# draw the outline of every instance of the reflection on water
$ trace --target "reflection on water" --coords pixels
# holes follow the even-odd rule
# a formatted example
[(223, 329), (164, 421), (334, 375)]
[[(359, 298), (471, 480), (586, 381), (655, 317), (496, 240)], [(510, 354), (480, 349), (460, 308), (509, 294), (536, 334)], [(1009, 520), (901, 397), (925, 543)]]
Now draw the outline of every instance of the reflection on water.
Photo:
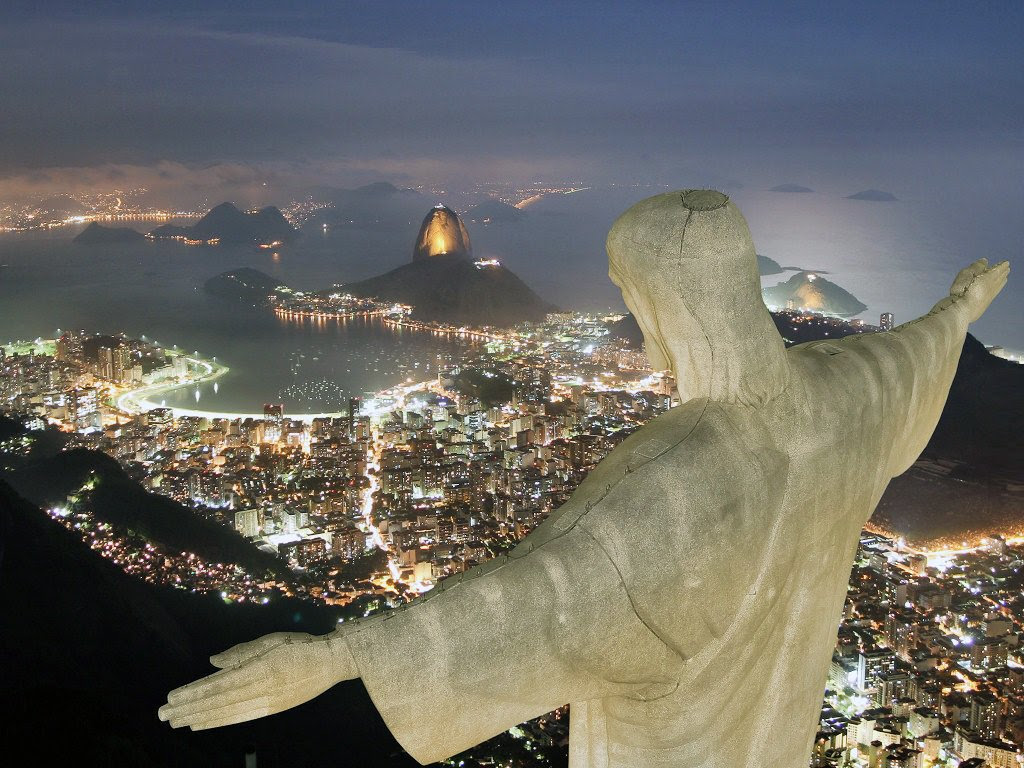
[[(316, 412), (346, 410), (348, 398), (390, 386), (412, 376), (423, 379), (436, 375), (438, 360), (464, 349), (469, 342), (389, 328), (372, 319), (291, 321), (278, 318), (270, 311), (211, 296), (201, 288), (206, 277), (244, 263), (274, 274), (269, 255), (238, 250), (182, 248), (176, 244), (144, 242), (92, 249), (73, 245), (64, 237), (0, 237), (0, 263), (8, 264), (0, 278), (0, 336), (3, 340), (55, 336), (57, 329), (74, 327), (110, 333), (123, 332), (215, 357), (231, 371), (215, 382), (179, 390), (160, 398), (173, 406), (257, 413), (265, 402), (284, 402), (290, 412)], [(324, 258), (293, 255), (289, 273), (281, 278), (304, 288), (329, 285), (341, 278)]]
[[(245, 355), (239, 355), (238, 366), (226, 356), (221, 357), (232, 370), (218, 381), (199, 386), (192, 394), (183, 389), (166, 395), (166, 405), (192, 408), (191, 397), (208, 409), (227, 411), (257, 411), (263, 402), (282, 402), (290, 412), (331, 412), (345, 410), (350, 397), (363, 395), (408, 379), (421, 380), (437, 376), (438, 365), (456, 358), (469, 342), (448, 340), (429, 334), (391, 328), (373, 317), (343, 320), (277, 320), (282, 330), (281, 339), (267, 338), (259, 350), (247, 346)], [(254, 373), (251, 367), (260, 365), (261, 355), (281, 362)]]

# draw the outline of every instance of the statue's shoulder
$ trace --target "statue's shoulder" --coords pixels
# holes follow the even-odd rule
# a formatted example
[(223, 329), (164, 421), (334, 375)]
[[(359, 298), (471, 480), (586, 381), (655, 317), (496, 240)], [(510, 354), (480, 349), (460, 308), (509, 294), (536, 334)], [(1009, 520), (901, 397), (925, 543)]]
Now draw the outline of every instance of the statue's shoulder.
[(532, 532), (518, 549), (526, 551), (570, 530), (582, 516), (593, 510), (612, 489), (629, 480), (631, 475), (670, 452), (691, 435), (704, 416), (708, 404), (708, 400), (692, 400), (662, 414), (628, 437), (599, 462), (565, 504), (552, 512), (545, 521)]
[(775, 449), (770, 427), (756, 410), (699, 399), (686, 402), (653, 420), (614, 448), (591, 472), (567, 502), (548, 516), (513, 552), (514, 556), (525, 554), (581, 524), (594, 533), (626, 527), (647, 532), (661, 525), (670, 526), (684, 536), (699, 535), (703, 526), (726, 520), (736, 529), (759, 525), (761, 516), (772, 514), (772, 490), (785, 486), (786, 459)]
[[(641, 430), (634, 445), (623, 443), (620, 457), (602, 473), (593, 477), (597, 492), (603, 490), (602, 505), (608, 507), (611, 516), (621, 516), (623, 509), (635, 509), (637, 514), (648, 516), (664, 514), (669, 520), (696, 523), (705, 517), (713, 520), (730, 519), (720, 513), (726, 507), (749, 506), (745, 500), (769, 501), (766, 492), (786, 485), (789, 459), (779, 447), (772, 422), (761, 409), (723, 403), (695, 401), (684, 406), (690, 413), (680, 413), (679, 430)], [(610, 482), (621, 473), (620, 483)]]

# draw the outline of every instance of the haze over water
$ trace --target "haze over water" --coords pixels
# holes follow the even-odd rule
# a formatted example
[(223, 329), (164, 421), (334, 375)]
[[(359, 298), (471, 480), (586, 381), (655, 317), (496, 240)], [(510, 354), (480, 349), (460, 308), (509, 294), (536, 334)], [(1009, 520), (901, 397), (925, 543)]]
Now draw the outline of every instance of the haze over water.
[[(167, 404), (213, 410), (256, 411), (264, 402), (282, 400), (292, 412), (344, 409), (348, 396), (375, 390), (415, 377), (432, 377), (438, 354), (458, 353), (460, 342), (406, 332), (400, 334), (374, 323), (296, 323), (282, 321), (270, 312), (206, 294), (201, 285), (209, 277), (241, 265), (257, 268), (298, 289), (313, 290), (374, 275), (408, 261), (419, 220), (398, 227), (337, 227), (325, 234), (314, 227), (278, 256), (245, 248), (192, 248), (175, 243), (148, 242), (90, 247), (71, 244), (75, 229), (0, 237), (0, 297), (0, 340), (53, 336), (59, 327), (146, 336), (218, 359), (232, 369), (228, 376), (199, 388), (169, 395)], [(1021, 218), (1013, 231), (990, 226), (1006, 214), (992, 209), (970, 210), (932, 200), (901, 200), (891, 203), (855, 202), (830, 193), (784, 194), (741, 188), (730, 193), (749, 221), (758, 251), (784, 265), (820, 270), (869, 306), (863, 317), (874, 324), (882, 311), (893, 311), (899, 324), (924, 313), (946, 293), (957, 270), (981, 255), (994, 261), (1017, 256), (1024, 234)], [(548, 197), (529, 207), (522, 222), (501, 224), (466, 221), (477, 257), (498, 257), (545, 298), (566, 309), (622, 309), (618, 291), (607, 278), (604, 238), (614, 218), (632, 203), (666, 188), (648, 186), (595, 189)], [(1006, 289), (972, 331), (984, 343), (1024, 350), (1024, 283), (1018, 267)], [(789, 277), (785, 273), (764, 279), (770, 285)], [(424, 213), (435, 200), (424, 196)]]

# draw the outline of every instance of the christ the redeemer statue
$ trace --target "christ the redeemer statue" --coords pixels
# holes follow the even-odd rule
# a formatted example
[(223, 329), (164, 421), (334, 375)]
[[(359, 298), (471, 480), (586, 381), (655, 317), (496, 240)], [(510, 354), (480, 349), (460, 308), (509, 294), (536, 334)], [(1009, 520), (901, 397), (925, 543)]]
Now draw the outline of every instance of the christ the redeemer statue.
[(211, 659), (220, 671), (171, 693), (159, 716), (176, 727), (211, 728), (272, 714), (308, 700), (342, 680), (361, 678), (389, 728), (405, 749), (422, 764), (446, 758), (533, 717), (569, 703), (571, 768), (755, 768), (804, 768), (809, 758), (854, 553), (860, 533), (891, 478), (907, 470), (927, 443), (945, 403), (969, 323), (977, 319), (1005, 284), (1009, 266), (978, 261), (959, 273), (949, 294), (928, 315), (887, 332), (805, 344), (787, 350), (762, 300), (754, 247), (741, 212), (719, 191), (687, 190), (658, 195), (636, 204), (616, 221), (607, 240), (611, 276), (640, 325), (653, 368), (673, 371), (682, 404), (653, 420), (605, 457), (572, 497), (509, 554), (439, 583), (435, 590), (399, 609), (349, 624), (326, 636), (279, 633), (237, 646)]

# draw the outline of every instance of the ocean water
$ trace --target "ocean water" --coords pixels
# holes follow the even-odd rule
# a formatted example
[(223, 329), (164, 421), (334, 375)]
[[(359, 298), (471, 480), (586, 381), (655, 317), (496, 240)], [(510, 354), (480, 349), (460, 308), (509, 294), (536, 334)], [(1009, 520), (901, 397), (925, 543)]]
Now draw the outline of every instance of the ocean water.
[[(325, 323), (281, 321), (270, 312), (208, 295), (201, 288), (206, 279), (228, 269), (250, 265), (296, 288), (310, 290), (372, 276), (409, 261), (419, 219), (386, 228), (358, 227), (306, 231), (296, 244), (275, 254), (248, 248), (193, 248), (175, 243), (146, 242), (108, 246), (76, 246), (70, 240), (79, 230), (70, 228), (41, 233), (0, 235), (0, 340), (52, 337), (57, 329), (78, 328), (148, 337), (217, 359), (232, 368), (220, 381), (168, 397), (168, 404), (214, 410), (252, 412), (268, 401), (283, 401), (291, 412), (344, 409), (348, 398), (436, 371), (438, 355), (459, 356), (465, 342), (391, 330), (373, 322)], [(977, 258), (1010, 259), (1014, 269), (1006, 289), (972, 331), (982, 342), (1024, 351), (1024, 218), (1014, 211), (965, 207), (964, 200), (935, 198), (882, 203), (848, 200), (836, 193), (790, 194), (743, 189), (729, 192), (748, 220), (758, 252), (789, 266), (820, 270), (869, 306), (863, 318), (876, 323), (881, 312), (892, 311), (900, 324), (927, 312), (947, 291), (958, 269)], [(467, 223), (476, 256), (499, 258), (546, 299), (565, 309), (623, 309), (616, 287), (608, 280), (604, 238), (616, 216), (637, 200), (663, 190), (651, 187), (620, 187), (589, 190), (546, 198), (528, 208), (522, 222), (499, 224)]]
[[(370, 319), (341, 321), (283, 320), (269, 310), (211, 296), (201, 288), (205, 278), (235, 266), (250, 265), (291, 281), (299, 279), (306, 288), (333, 283), (331, 266), (315, 255), (305, 258), (294, 254), (280, 257), (238, 249), (234, 251), (192, 248), (176, 244), (146, 242), (112, 246), (75, 246), (65, 237), (5, 237), (0, 243), (0, 294), (0, 338), (5, 340), (53, 337), (59, 329), (75, 328), (145, 337), (167, 346), (176, 345), (227, 365), (231, 370), (217, 381), (169, 394), (164, 399), (168, 405), (226, 412), (259, 412), (264, 402), (284, 402), (287, 412), (327, 412), (347, 409), (348, 396), (360, 396), (412, 378), (421, 380), (435, 376), (439, 358), (458, 356), (467, 343), (389, 327)], [(281, 261), (290, 258), (287, 270)]]
[[(892, 311), (898, 324), (921, 316), (946, 294), (958, 270), (979, 258), (1011, 261), (1011, 275), (1006, 288), (971, 331), (983, 342), (1024, 352), (1024, 217), (1019, 213), (1024, 200), (1008, 197), (982, 203), (952, 191), (938, 191), (931, 197), (883, 203), (845, 199), (849, 191), (788, 194), (745, 188), (727, 191), (746, 217), (757, 251), (783, 265), (818, 270), (869, 306), (860, 317), (875, 324), (882, 312)], [(634, 202), (662, 190), (646, 187), (625, 187), (612, 190), (589, 190), (549, 199), (527, 209), (528, 218), (520, 223), (468, 227), (476, 252), (500, 258), (548, 300), (565, 307), (622, 307), (616, 287), (608, 281), (604, 239), (616, 216)], [(788, 273), (766, 278), (766, 286), (786, 280)]]

